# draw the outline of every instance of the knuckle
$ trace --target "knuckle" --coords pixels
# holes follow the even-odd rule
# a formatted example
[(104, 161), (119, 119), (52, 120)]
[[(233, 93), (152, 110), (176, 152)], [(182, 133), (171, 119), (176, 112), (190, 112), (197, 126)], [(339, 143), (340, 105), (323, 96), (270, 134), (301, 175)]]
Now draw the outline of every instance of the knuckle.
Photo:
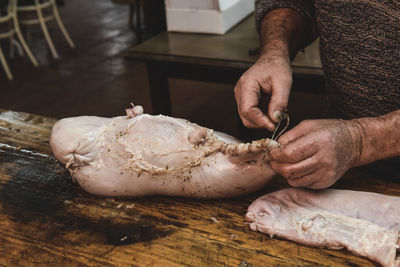
[(263, 113), (256, 110), (251, 110), (251, 114), (254, 119), (260, 119), (264, 116)]
[(252, 124), (246, 120), (243, 120), (242, 118), (242, 122), (245, 127), (252, 127)]
[(295, 173), (298, 171), (296, 167), (291, 165), (290, 165), (285, 168), (285, 172), (286, 172), (288, 176), (287, 178), (291, 178), (294, 177)]
[(240, 86), (239, 82), (235, 85), (234, 89), (234, 93), (235, 97), (237, 97), (240, 91)]
[(292, 154), (296, 152), (296, 148), (292, 148), (291, 150), (287, 149), (283, 149), (281, 152), (283, 157), (287, 158), (291, 158)]
[(321, 168), (327, 169), (329, 171), (326, 173), (330, 173), (332, 169), (335, 165), (335, 163), (333, 163), (332, 159), (329, 155), (325, 155), (325, 157), (321, 152), (317, 160), (317, 163), (320, 167)]
[(247, 73), (243, 74), (237, 82), (235, 87), (234, 90), (236, 92), (240, 92), (242, 89), (247, 87), (248, 85), (248, 75), (245, 74)]
[(334, 178), (335, 174), (335, 172), (331, 169), (327, 171), (326, 174), (327, 179), (331, 179)]
[(239, 79), (235, 88), (236, 89), (237, 88), (241, 88), (239, 87), (243, 86), (244, 81), (246, 80), (245, 75), (244, 73)]
[(334, 131), (326, 130), (323, 132), (326, 134), (322, 135), (322, 139), (323, 141), (334, 140), (336, 139), (336, 133)]
[(286, 75), (286, 79), (285, 77), (287, 83), (292, 84), (293, 82), (293, 80), (292, 75)]
[(287, 179), (289, 179), (293, 177), (294, 175), (294, 173), (292, 173), (287, 169), (289, 168), (281, 168), (280, 173), (281, 175)]
[(286, 147), (282, 148), (279, 148), (274, 151), (276, 151), (275, 154), (276, 157), (282, 159), (290, 159), (292, 154), (288, 148)]
[(247, 115), (249, 107), (243, 104), (241, 105), (239, 105), (239, 112), (241, 117), (245, 117)]
[(242, 85), (246, 84), (249, 80), (249, 79), (252, 75), (250, 71), (248, 71), (244, 73), (239, 79), (238, 83), (240, 83)]
[(252, 107), (248, 108), (244, 108), (243, 110), (243, 113), (242, 113), (244, 117), (249, 118), (256, 119), (260, 117), (260, 115), (255, 108), (251, 108)]
[(241, 110), (241, 115), (246, 118), (248, 118), (250, 116), (250, 112), (249, 108), (243, 107)]

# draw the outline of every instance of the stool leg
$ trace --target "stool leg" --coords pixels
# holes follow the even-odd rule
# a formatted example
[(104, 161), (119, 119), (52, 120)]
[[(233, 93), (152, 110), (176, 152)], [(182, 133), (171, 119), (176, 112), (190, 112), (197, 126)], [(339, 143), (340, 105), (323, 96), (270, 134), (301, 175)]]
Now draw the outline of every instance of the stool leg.
[(71, 48), (74, 48), (75, 46), (67, 31), (66, 30), (64, 25), (61, 19), (59, 14), (58, 9), (54, 0), (52, 0), (53, 2), (53, 13), (56, 20), (58, 24), (58, 25), (62, 32), (64, 36)]
[(15, 31), (19, 39), (19, 40), (28, 56), (30, 59), (33, 65), (36, 67), (38, 66), (38, 63), (32, 53), (25, 41), (22, 34), (20, 29), (18, 19), (16, 11), (13, 17), (13, 20)]
[(7, 63), (2, 50), (0, 46), (0, 60), (2, 64), (7, 76), (9, 80), (13, 80), (13, 77)]
[(22, 57), (24, 54), (22, 46), (15, 40), (15, 39), (13, 34), (10, 38), (10, 58), (13, 58), (14, 56), (14, 46), (16, 47), (18, 54), (18, 55)]
[(131, 30), (135, 30), (135, 27), (133, 22), (133, 18), (134, 10), (135, 6), (131, 4), (129, 6), (129, 12), (128, 23)]
[(9, 52), (9, 57), (12, 58), (14, 57), (14, 37), (12, 34), (9, 38), (9, 45), (10, 43), (9, 47), (10, 45)]
[(59, 58), (58, 54), (50, 37), (43, 15), (41, 8), (39, 6), (39, 1), (37, 0), (35, 0), (37, 14), (38, 16), (39, 22), (41, 26), (43, 32), (52, 54), (55, 59), (57, 59)]

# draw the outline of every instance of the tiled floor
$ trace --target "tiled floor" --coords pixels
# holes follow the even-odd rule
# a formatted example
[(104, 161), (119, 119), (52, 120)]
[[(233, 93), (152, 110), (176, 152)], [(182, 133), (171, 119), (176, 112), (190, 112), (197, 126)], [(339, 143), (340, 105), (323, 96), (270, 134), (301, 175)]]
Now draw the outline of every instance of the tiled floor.
[[(129, 29), (127, 20), (129, 7), (112, 4), (111, 0), (66, 0), (66, 5), (60, 9), (61, 16), (70, 34), (76, 45), (76, 49), (71, 49), (67, 44), (55, 23), (49, 22), (50, 32), (60, 56), (59, 60), (53, 59), (38, 25), (30, 28), (31, 36), (30, 47), (39, 62), (40, 67), (34, 68), (26, 57), (17, 56), (8, 60), (15, 81), (8, 81), (2, 69), (0, 69), (0, 108), (28, 112), (58, 118), (81, 115), (115, 116), (123, 114), (125, 108), (132, 102), (143, 105), (146, 111), (151, 113), (149, 94), (146, 69), (142, 63), (126, 60), (122, 56), (123, 52), (136, 44), (135, 34)], [(177, 117), (183, 117), (202, 125), (233, 134), (237, 136), (237, 117), (236, 107), (233, 96), (233, 85), (207, 83), (178, 80), (170, 80), (173, 115)], [(311, 114), (315, 110), (301, 110), (306, 114)], [(264, 129), (260, 136), (268, 135)]]

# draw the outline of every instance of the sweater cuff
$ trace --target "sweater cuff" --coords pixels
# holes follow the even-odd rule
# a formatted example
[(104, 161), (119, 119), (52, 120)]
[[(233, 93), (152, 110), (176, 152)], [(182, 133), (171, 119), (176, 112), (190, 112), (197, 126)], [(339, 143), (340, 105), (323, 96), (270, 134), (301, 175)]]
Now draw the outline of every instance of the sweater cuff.
[(268, 12), (275, 9), (284, 8), (290, 8), (296, 11), (301, 15), (312, 25), (314, 25), (315, 19), (315, 10), (313, 1), (307, 0), (257, 0), (256, 3), (256, 15), (255, 13), (257, 31), (260, 32), (260, 22)]
[(309, 31), (306, 39), (304, 43), (300, 45), (299, 49), (303, 49), (319, 36), (316, 25), (316, 21), (314, 1), (308, 0), (256, 0), (256, 12), (255, 14), (257, 31), (260, 33), (261, 22), (265, 15), (270, 11), (281, 8), (290, 8), (296, 11), (305, 18), (306, 22), (309, 26), (308, 27)]

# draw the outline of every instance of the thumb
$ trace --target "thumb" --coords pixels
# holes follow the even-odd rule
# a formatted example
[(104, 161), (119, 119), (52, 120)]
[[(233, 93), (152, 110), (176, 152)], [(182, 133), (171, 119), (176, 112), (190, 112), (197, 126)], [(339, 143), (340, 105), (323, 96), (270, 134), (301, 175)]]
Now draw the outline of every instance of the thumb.
[(289, 79), (282, 79), (278, 81), (272, 85), (272, 89), (270, 102), (268, 108), (268, 115), (273, 121), (278, 122), (281, 115), (286, 108), (287, 108), (291, 89), (292, 84), (292, 80), (290, 76)]

